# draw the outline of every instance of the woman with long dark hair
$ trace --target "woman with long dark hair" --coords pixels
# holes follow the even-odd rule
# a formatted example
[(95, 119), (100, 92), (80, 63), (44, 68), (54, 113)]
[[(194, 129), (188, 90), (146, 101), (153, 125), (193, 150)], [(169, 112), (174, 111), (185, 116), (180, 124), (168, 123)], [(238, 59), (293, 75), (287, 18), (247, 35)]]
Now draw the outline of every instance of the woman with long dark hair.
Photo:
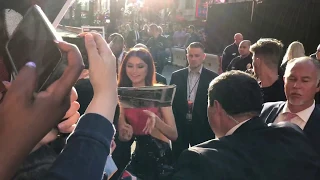
[[(119, 133), (119, 139), (122, 141), (130, 141), (134, 136), (136, 143), (136, 147), (132, 157), (132, 159), (127, 168), (128, 171), (136, 176), (140, 179), (147, 180), (158, 180), (172, 169), (170, 141), (176, 140), (178, 136), (172, 109), (172, 107), (168, 107), (156, 108), (152, 107), (148, 108), (122, 108), (120, 103), (120, 114), (118, 127)], [(151, 54), (145, 49), (133, 48), (128, 52), (121, 65), (118, 84), (119, 87), (131, 87), (154, 86), (156, 81), (155, 76), (155, 66)]]

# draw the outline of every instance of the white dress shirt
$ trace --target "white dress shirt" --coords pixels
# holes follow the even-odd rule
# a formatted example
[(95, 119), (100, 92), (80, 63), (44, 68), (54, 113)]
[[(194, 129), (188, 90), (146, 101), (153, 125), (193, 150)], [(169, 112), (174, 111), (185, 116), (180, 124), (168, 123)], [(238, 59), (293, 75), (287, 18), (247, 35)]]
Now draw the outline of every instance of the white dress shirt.
[[(303, 130), (311, 115), (315, 107), (315, 102), (313, 102), (313, 104), (309, 107), (304, 110), (301, 111), (297, 113), (294, 114), (298, 115), (289, 121), (297, 125)], [(275, 123), (277, 123), (285, 120), (285, 116), (284, 113), (288, 112), (292, 113), (291, 112), (287, 105), (288, 102), (287, 101), (282, 111), (278, 116), (274, 122)]]
[[(203, 68), (203, 64), (200, 69), (196, 72), (190, 70), (192, 69), (188, 68), (189, 74), (188, 72), (187, 87), (187, 100), (189, 100), (193, 102), (195, 101), (197, 91), (199, 82), (200, 80), (200, 76)], [(190, 93), (191, 90), (191, 95)], [(190, 94), (190, 99), (189, 97)]]

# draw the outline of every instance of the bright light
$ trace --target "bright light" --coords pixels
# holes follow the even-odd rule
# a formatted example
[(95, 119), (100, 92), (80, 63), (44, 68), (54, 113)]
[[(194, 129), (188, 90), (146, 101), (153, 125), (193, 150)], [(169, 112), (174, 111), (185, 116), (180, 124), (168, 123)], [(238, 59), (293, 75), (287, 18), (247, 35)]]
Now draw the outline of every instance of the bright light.
[(80, 3), (86, 3), (90, 1), (91, 0), (79, 0)]

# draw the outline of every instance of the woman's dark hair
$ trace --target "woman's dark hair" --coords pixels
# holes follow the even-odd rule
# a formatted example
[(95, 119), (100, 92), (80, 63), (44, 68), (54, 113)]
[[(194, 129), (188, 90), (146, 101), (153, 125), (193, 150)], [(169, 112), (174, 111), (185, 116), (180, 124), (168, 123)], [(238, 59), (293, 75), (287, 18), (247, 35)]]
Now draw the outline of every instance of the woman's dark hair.
[(157, 83), (156, 82), (155, 69), (154, 61), (151, 54), (150, 54), (148, 50), (141, 48), (133, 48), (127, 53), (124, 59), (121, 64), (118, 78), (119, 78), (118, 82), (118, 86), (121, 87), (132, 87), (132, 83), (128, 76), (126, 71), (126, 67), (128, 60), (132, 57), (137, 57), (139, 58), (147, 64), (148, 68), (147, 77), (146, 75), (145, 81), (145, 85), (148, 86), (152, 86)]

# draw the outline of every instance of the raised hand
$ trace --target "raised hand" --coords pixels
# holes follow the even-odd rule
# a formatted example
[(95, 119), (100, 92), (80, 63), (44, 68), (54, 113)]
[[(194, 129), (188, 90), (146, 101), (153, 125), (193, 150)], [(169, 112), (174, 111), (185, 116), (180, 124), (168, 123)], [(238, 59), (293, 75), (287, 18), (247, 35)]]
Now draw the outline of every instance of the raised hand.
[[(89, 71), (90, 81), (93, 87), (94, 91), (94, 96), (91, 102), (86, 111), (86, 113), (96, 113), (101, 115), (108, 119), (109, 121), (113, 122), (114, 114), (118, 99), (117, 88), (116, 60), (109, 46), (101, 35), (97, 33), (84, 33), (79, 35), (85, 38), (85, 43), (88, 54), (89, 64)], [(113, 110), (106, 111), (106, 107)]]
[(160, 119), (157, 115), (150, 111), (146, 110), (142, 111), (149, 116), (147, 120), (147, 122), (145, 128), (143, 130), (144, 133), (147, 134), (151, 134), (154, 128), (155, 128), (156, 122), (156, 121)]
[(16, 169), (22, 162), (36, 144), (54, 127), (61, 121), (70, 106), (70, 95), (71, 89), (79, 77), (84, 66), (78, 49), (73, 45), (63, 42), (59, 42), (58, 45), (62, 51), (67, 53), (68, 61), (68, 65), (60, 79), (59, 79), (47, 88), (47, 90), (34, 94), (37, 82), (36, 65), (32, 62), (27, 63), (25, 67), (21, 69), (18, 75), (2, 100), (0, 107), (0, 124), (0, 143), (2, 147), (0, 150), (0, 157), (1, 161), (0, 168), (0, 179), (10, 179), (15, 172)]

